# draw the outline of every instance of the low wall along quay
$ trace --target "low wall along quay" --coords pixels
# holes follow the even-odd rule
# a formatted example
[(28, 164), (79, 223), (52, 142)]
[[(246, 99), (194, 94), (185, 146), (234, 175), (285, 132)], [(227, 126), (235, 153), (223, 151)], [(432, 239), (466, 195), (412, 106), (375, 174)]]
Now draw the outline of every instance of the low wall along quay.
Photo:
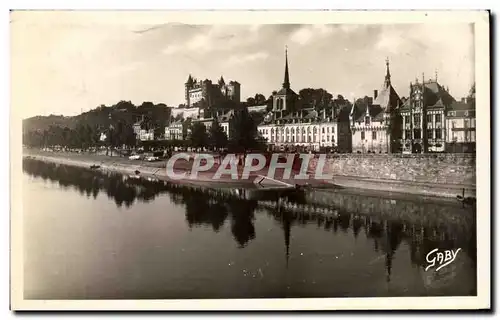
[[(476, 197), (476, 160), (474, 154), (423, 154), (413, 155), (391, 154), (335, 154), (327, 156), (322, 172), (334, 176), (326, 182), (333, 187), (365, 189), (381, 192), (393, 192), (434, 196), (455, 197), (462, 194), (467, 197)], [(79, 155), (47, 154), (36, 152), (27, 152), (31, 155), (46, 161), (66, 163), (84, 167), (93, 164), (99, 164), (104, 169), (132, 172), (139, 168), (142, 175), (147, 173), (159, 176), (163, 175), (164, 162), (142, 164), (123, 158), (98, 157), (91, 155)], [(318, 156), (309, 160), (308, 173), (315, 173), (318, 165)]]
[[(450, 196), (461, 194), (465, 188), (465, 196), (475, 196), (476, 180), (476, 159), (475, 154), (414, 154), (410, 155), (402, 154), (337, 154), (328, 156), (323, 169), (325, 173), (333, 174), (334, 178), (341, 186), (343, 180), (348, 186), (350, 181), (357, 181), (364, 184), (366, 188), (397, 191), (401, 188), (405, 189), (412, 188), (421, 189), (419, 193), (432, 194)], [(315, 158), (310, 161), (309, 172), (315, 171), (319, 159)]]

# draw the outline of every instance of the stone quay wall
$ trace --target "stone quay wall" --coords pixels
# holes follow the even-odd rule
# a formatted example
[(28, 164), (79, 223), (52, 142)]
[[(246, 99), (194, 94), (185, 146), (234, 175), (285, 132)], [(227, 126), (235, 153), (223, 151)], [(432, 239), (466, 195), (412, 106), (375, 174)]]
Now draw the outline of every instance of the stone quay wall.
[[(324, 173), (332, 174), (335, 176), (343, 176), (392, 181), (400, 181), (455, 185), (476, 186), (476, 159), (475, 154), (334, 154), (327, 156), (327, 160), (323, 169)], [(309, 172), (315, 172), (318, 161), (318, 156), (310, 161)]]

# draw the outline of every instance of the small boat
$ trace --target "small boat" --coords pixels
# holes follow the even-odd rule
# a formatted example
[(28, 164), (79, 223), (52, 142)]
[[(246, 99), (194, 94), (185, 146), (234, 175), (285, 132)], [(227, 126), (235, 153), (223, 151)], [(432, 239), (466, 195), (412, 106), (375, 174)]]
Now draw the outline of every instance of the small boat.
[(98, 165), (92, 165), (91, 164), (90, 169), (98, 169), (101, 167)]

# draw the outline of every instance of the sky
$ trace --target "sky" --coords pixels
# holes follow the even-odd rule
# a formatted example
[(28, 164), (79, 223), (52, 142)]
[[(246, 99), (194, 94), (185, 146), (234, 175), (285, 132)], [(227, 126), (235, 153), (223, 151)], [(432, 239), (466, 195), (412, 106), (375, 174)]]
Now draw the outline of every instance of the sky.
[(409, 82), (437, 77), (441, 84), (448, 87), (454, 97), (459, 98), (467, 94), (474, 80), (474, 33), (472, 25), (464, 23), (374, 24), (192, 24), (174, 23), (156, 18), (149, 20), (115, 18), (112, 11), (107, 13), (106, 19), (97, 19), (75, 12), (31, 13), (29, 11), (11, 14), (11, 79), (12, 107), (17, 109), (23, 118), (38, 115), (61, 114), (69, 116), (93, 109), (102, 104), (111, 105), (121, 100), (129, 100), (137, 105), (145, 101), (176, 106), (184, 102), (184, 84), (190, 74), (199, 79), (211, 79), (215, 82), (222, 75), (226, 81), (235, 80), (241, 83), (241, 100), (260, 92), (267, 97), (282, 86), (284, 71), (284, 53), (287, 46), (291, 87), (297, 92), (306, 87), (323, 88), (335, 95), (340, 94), (349, 99), (373, 95), (373, 90), (381, 88), (385, 74), (385, 59), (389, 59), (393, 85), (400, 96), (408, 96)]

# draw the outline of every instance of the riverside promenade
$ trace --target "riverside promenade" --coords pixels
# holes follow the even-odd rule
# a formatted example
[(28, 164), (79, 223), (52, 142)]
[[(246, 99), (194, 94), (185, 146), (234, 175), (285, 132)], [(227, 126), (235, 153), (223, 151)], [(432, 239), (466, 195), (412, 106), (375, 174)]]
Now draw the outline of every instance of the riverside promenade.
[[(190, 174), (193, 166), (193, 160), (187, 161), (183, 159), (177, 160), (172, 170), (176, 174), (186, 174), (183, 179), (173, 179), (167, 175), (167, 161), (148, 162), (143, 160), (131, 160), (126, 157), (100, 155), (92, 153), (49, 152), (33, 149), (25, 149), (22, 156), (49, 162), (88, 168), (92, 166), (99, 166), (99, 170), (105, 170), (119, 172), (130, 175), (136, 175), (137, 170), (140, 176), (153, 178), (166, 181), (204, 186), (232, 188), (253, 188), (265, 186), (270, 187), (282, 186), (286, 184), (291, 185), (305, 185), (318, 189), (345, 189), (369, 192), (371, 194), (381, 194), (385, 196), (392, 194), (418, 195), (427, 197), (454, 198), (463, 193), (468, 197), (475, 197), (475, 187), (470, 185), (407, 181), (383, 179), (372, 179), (364, 177), (341, 175), (335, 175), (330, 179), (293, 179), (297, 171), (292, 170), (291, 178), (283, 178), (284, 169), (277, 169), (273, 179), (267, 179), (260, 185), (255, 184), (255, 179), (268, 175), (268, 167), (252, 173), (247, 178), (242, 178), (243, 167), (238, 165), (238, 179), (233, 179), (228, 173), (218, 177), (214, 177), (220, 165), (216, 162), (210, 170), (200, 172), (195, 176)], [(308, 170), (309, 174), (314, 173)]]
[(268, 171), (267, 167), (258, 171), (252, 172), (246, 177), (242, 177), (243, 171), (243, 166), (238, 166), (237, 170), (238, 174), (236, 179), (229, 174), (224, 174), (219, 177), (215, 177), (216, 173), (219, 168), (219, 163), (215, 163), (213, 167), (206, 171), (200, 171), (195, 175), (191, 175), (191, 171), (194, 163), (193, 159), (188, 161), (181, 159), (175, 161), (174, 167), (170, 168), (176, 175), (185, 174), (185, 177), (181, 179), (174, 179), (167, 174), (167, 160), (151, 162), (143, 160), (131, 160), (127, 157), (99, 155), (90, 153), (48, 152), (32, 149), (23, 151), (23, 157), (27, 157), (38, 160), (59, 164), (88, 168), (92, 166), (98, 166), (97, 170), (105, 170), (117, 172), (130, 175), (136, 175), (153, 178), (161, 180), (186, 184), (204, 185), (214, 187), (219, 186), (229, 188), (233, 187), (244, 188), (271, 187), (277, 187), (287, 185), (308, 185), (309, 187), (334, 189), (336, 186), (329, 181), (317, 179), (308, 179), (306, 180), (293, 178), (295, 172), (292, 169), (292, 174), (290, 178), (283, 178), (284, 169), (276, 169), (276, 173), (273, 178), (262, 181), (259, 185), (254, 182), (261, 177), (267, 176)]

